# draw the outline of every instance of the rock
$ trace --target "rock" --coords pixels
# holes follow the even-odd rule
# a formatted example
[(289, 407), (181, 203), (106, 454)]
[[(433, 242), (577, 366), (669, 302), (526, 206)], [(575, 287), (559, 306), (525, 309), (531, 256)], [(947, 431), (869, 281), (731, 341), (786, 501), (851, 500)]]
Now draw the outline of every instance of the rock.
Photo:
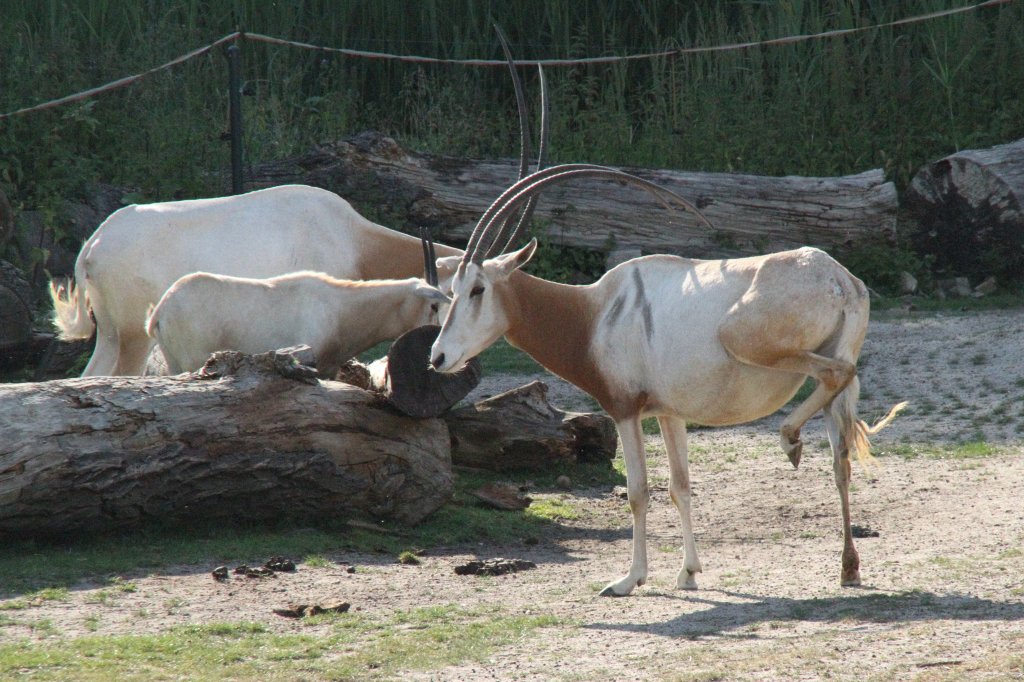
[(970, 285), (967, 277), (957, 277), (938, 280), (936, 283), (939, 290), (943, 295), (958, 297), (967, 297), (971, 295), (973, 291)]
[(522, 495), (517, 487), (503, 484), (489, 483), (470, 493), (479, 499), (487, 505), (500, 510), (513, 511), (518, 511), (528, 508), (532, 502), (531, 498)]
[(998, 290), (998, 284), (996, 278), (993, 276), (989, 276), (974, 288), (973, 295), (979, 297), (991, 294)]
[(26, 278), (20, 270), (9, 262), (0, 260), (0, 351), (10, 351), (31, 342), (32, 336), (32, 310), (31, 289)]
[(918, 280), (910, 273), (903, 270), (900, 274), (900, 294), (915, 294), (918, 289)]

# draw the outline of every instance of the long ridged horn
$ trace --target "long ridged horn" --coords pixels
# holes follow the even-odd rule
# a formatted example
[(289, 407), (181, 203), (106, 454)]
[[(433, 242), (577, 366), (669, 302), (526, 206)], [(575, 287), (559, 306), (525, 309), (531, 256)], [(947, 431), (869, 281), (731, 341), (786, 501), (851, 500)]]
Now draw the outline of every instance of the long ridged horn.
[[(523, 179), (529, 171), (529, 158), (532, 154), (531, 143), (532, 136), (530, 131), (529, 118), (523, 86), (504, 32), (497, 23), (492, 23), (505, 56), (513, 83), (519, 117), (521, 144), (521, 149), (519, 169), (517, 180)], [(466, 250), (476, 250), (479, 237), (472, 233)], [(509, 230), (509, 224), (502, 226), (502, 231)], [(506, 222), (510, 224), (512, 220), (511, 216)], [(528, 206), (526, 210), (533, 210)]]
[[(502, 246), (501, 241), (509, 221), (505, 223), (503, 231), (495, 237), (485, 256), (489, 258), (509, 250), (519, 239), (524, 229), (529, 223), (534, 213), (540, 195), (534, 195), (529, 200), (515, 228)], [(550, 106), (547, 94), (546, 80), (542, 64), (538, 66), (541, 95), (541, 128), (538, 152), (536, 171), (543, 169), (546, 151), (549, 144), (550, 130)]]
[(421, 243), (424, 256), (424, 278), (427, 283), (435, 287), (439, 285), (439, 280), (436, 262), (436, 256), (430, 228), (422, 227), (420, 229)]
[[(482, 216), (474, 229), (474, 234), (479, 233), (478, 241), (482, 241), (487, 234), (493, 231), (493, 226), (503, 220), (515, 210), (518, 205), (552, 184), (556, 184), (580, 177), (601, 177), (635, 185), (649, 192), (659, 199), (666, 208), (671, 208), (670, 202), (678, 204), (695, 215), (708, 229), (714, 229), (712, 225), (700, 211), (689, 201), (671, 190), (657, 184), (621, 170), (592, 164), (564, 164), (543, 169), (526, 177), (504, 191)], [(473, 251), (467, 250), (462, 260), (463, 264), (470, 262), (480, 263), (484, 258), (484, 251), (478, 248)]]

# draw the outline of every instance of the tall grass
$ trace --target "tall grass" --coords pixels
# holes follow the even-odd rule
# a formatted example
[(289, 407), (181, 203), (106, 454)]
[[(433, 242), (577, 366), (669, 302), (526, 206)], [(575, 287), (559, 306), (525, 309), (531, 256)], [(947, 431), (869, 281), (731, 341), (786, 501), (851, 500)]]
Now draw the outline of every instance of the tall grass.
[[(985, 146), (1024, 137), (1024, 1), (920, 24), (794, 44), (617, 64), (551, 69), (553, 159), (769, 174), (833, 175), (881, 166), (902, 186), (921, 164), (961, 147)], [(8, 111), (137, 72), (239, 29), (332, 46), (452, 58), (500, 56), (490, 23), (497, 20), (512, 37), (516, 54), (524, 58), (593, 56), (746, 41), (872, 24), (963, 4), (959, 0), (742, 2), (719, 0), (681, 3), (668, 0), (544, 1), (496, 3), (387, 0), (278, 2), (233, 1), (42, 0), (30, 3), (5, 2), (0, 27), (0, 110)], [(248, 42), (244, 49), (246, 154), (250, 164), (301, 152), (314, 144), (372, 127), (422, 150), (474, 156), (514, 155), (518, 136), (511, 90), (505, 70), (366, 60)], [(116, 92), (81, 103), (0, 122), (0, 185), (20, 207), (46, 206), (80, 193), (88, 182), (103, 181), (138, 187), (148, 200), (223, 192), (227, 149), (220, 137), (226, 126), (226, 70), (223, 56), (215, 52)], [(523, 71), (535, 97), (537, 76)]]

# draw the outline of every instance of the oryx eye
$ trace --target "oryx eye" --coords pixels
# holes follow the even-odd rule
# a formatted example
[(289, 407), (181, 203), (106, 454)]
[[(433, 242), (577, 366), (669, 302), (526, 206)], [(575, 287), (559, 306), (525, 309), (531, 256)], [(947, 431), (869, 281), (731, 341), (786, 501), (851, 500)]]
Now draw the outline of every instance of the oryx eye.
[(478, 285), (472, 289), (470, 293), (470, 297), (476, 297), (480, 295), (485, 291), (485, 287)]

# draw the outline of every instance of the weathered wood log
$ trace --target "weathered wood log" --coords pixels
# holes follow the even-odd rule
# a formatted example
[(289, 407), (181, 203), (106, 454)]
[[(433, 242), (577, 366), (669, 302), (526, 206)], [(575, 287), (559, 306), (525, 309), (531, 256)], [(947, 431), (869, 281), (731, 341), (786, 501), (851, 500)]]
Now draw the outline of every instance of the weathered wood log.
[(971, 278), (975, 284), (991, 275), (1003, 282), (1024, 280), (1024, 138), (1015, 142), (981, 150), (966, 150), (946, 157), (919, 169), (905, 195), (904, 205), (907, 215), (917, 223), (911, 236), (912, 244), (919, 253), (933, 257), (937, 268)]
[(214, 356), (200, 372), (172, 377), (97, 377), (0, 387), (0, 535), (41, 535), (134, 526), (148, 519), (266, 519), (280, 517), (343, 518), (350, 515), (393, 519), (413, 525), (448, 501), (453, 487), (448, 431), (441, 420), (417, 420), (397, 415), (371, 393), (341, 383), (315, 380), (315, 374), (286, 354), (271, 353), (252, 357), (225, 351)]
[[(611, 243), (640, 249), (644, 253), (673, 253), (697, 257), (748, 255), (803, 245), (832, 247), (893, 238), (897, 206), (896, 190), (879, 169), (839, 178), (779, 177), (637, 169), (625, 169), (675, 191), (697, 204), (716, 228), (710, 232), (687, 213), (668, 210), (644, 191), (610, 182), (580, 180), (544, 191), (536, 215), (550, 239), (559, 244), (606, 251)], [(432, 226), (448, 244), (464, 241), (481, 213), (516, 178), (517, 166), (513, 160), (469, 160), (413, 152), (380, 134), (369, 132), (352, 136), (302, 156), (257, 166), (252, 174), (254, 188), (294, 182), (319, 186), (339, 193), (360, 210), (393, 226)]]
[(534, 382), (466, 407), (453, 410), (444, 416), (451, 434), (453, 463), (460, 466), (500, 471), (519, 469), (548, 469), (561, 464), (574, 464), (579, 461), (609, 460), (614, 457), (617, 445), (617, 435), (613, 421), (607, 415), (565, 412), (551, 406), (547, 399), (547, 386), (540, 381)]
[(423, 418), (440, 416), (471, 392), (480, 382), (482, 369), (478, 359), (472, 358), (460, 372), (449, 374), (439, 374), (431, 369), (429, 363), (429, 350), (441, 329), (435, 325), (426, 325), (406, 332), (392, 343), (386, 356), (367, 365), (355, 360), (349, 362), (336, 374), (339, 380), (377, 393), (393, 407), (407, 416)]

